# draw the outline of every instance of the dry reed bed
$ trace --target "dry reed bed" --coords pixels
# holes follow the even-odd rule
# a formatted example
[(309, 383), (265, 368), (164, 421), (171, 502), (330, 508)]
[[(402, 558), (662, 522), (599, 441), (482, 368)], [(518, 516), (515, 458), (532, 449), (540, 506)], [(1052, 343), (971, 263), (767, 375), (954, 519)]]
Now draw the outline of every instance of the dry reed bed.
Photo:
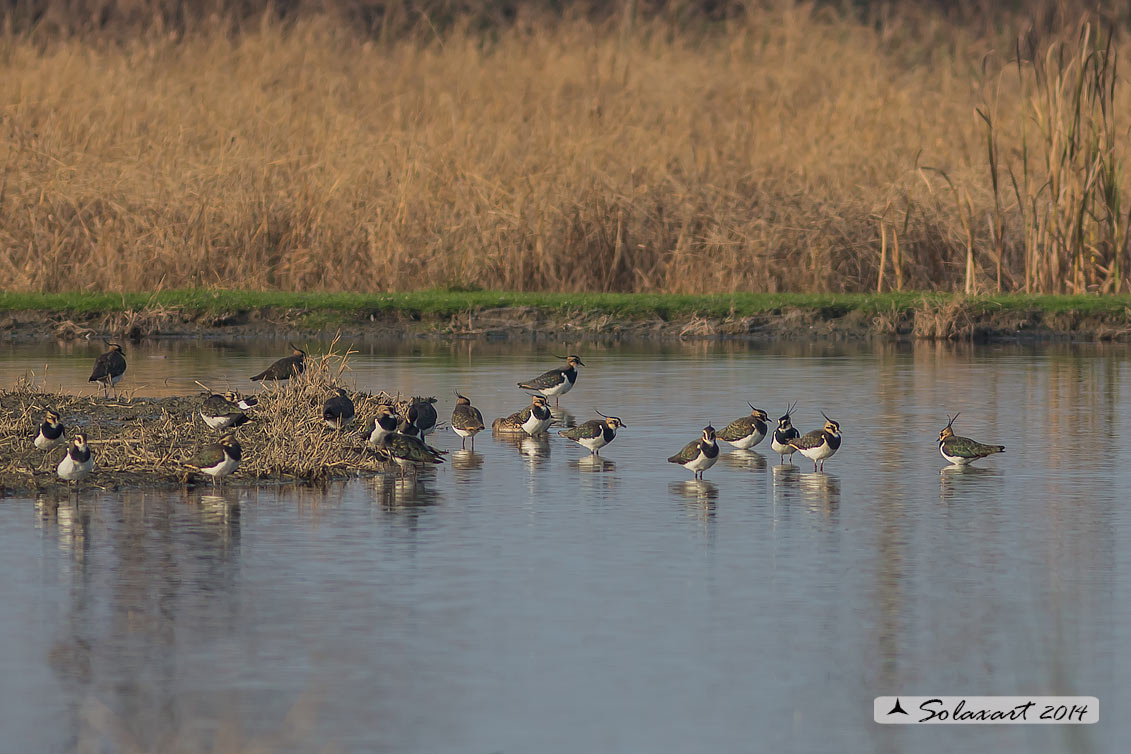
[(365, 444), (364, 423), (375, 415), (378, 404), (392, 405), (403, 413), (406, 403), (386, 393), (351, 393), (360, 419), (343, 432), (330, 431), (322, 421), (322, 404), (334, 388), (340, 385), (346, 357), (331, 355), (309, 360), (304, 375), (258, 394), (259, 404), (248, 413), (254, 420), (226, 433), (208, 428), (198, 415), (203, 396), (152, 399), (91, 397), (42, 393), (25, 385), (16, 390), (0, 392), (0, 491), (15, 492), (69, 486), (56, 478), (55, 467), (66, 451), (61, 446), (45, 452), (31, 445), (48, 407), (59, 413), (70, 437), (78, 430), (85, 432), (95, 457), (95, 472), (79, 486), (117, 487), (174, 485), (193, 480), (209, 484), (208, 477), (185, 468), (197, 449), (230, 432), (239, 440), (243, 451), (241, 466), (224, 484), (244, 484), (270, 481), (299, 480), (313, 482), (390, 470)]
[(147, 34), (129, 43), (74, 37), (44, 45), (17, 35), (0, 39), (0, 287), (17, 290), (149, 290), (170, 287), (383, 291), (447, 286), (526, 290), (715, 292), (907, 289), (1068, 291), (1125, 289), (1127, 214), (1125, 82), (1115, 80), (1111, 58), (1126, 51), (1094, 28), (1018, 47), (1012, 34), (988, 41), (923, 13), (907, 19), (894, 12), (876, 27), (803, 3), (782, 3), (771, 9), (753, 9), (704, 38), (645, 23), (626, 31), (574, 21), (496, 30), (490, 38), (456, 29), (428, 41), (367, 41), (329, 18), (306, 18), (288, 26), (268, 20), (242, 33)]

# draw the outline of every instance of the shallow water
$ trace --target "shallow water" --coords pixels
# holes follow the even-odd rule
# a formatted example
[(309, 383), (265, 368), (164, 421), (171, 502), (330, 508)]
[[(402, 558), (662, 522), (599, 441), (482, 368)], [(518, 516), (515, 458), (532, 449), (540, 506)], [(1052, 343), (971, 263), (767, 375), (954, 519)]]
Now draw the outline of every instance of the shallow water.
[[(514, 443), (480, 434), (474, 448), (414, 484), (389, 477), (311, 488), (80, 495), (0, 500), (0, 726), (5, 750), (43, 752), (118, 749), (238, 751), (255, 741), (275, 751), (484, 752), (892, 751), (1117, 751), (1126, 744), (1131, 658), (1123, 640), (1131, 617), (1131, 578), (1128, 451), (1120, 445), (1131, 429), (1131, 350), (1095, 347), (746, 345), (699, 344), (587, 349), (581, 380), (561, 404), (579, 422), (599, 409), (628, 423), (598, 462), (562, 438)], [(466, 343), (366, 346), (351, 359), (356, 387), (438, 395), (446, 419), (456, 388), (470, 395), (488, 421), (528, 402), (513, 384), (556, 363), (526, 345)], [(709, 421), (718, 427), (743, 414), (747, 399), (777, 415), (794, 399), (802, 431), (819, 426), (821, 408), (843, 425), (845, 444), (820, 475), (803, 459), (783, 468), (775, 455), (727, 454), (701, 484), (665, 460)], [(872, 697), (895, 694), (1098, 695), (1102, 722), (1093, 726), (894, 727), (871, 722)], [(193, 381), (241, 386), (286, 346), (163, 343), (126, 350), (131, 367), (123, 387), (147, 395), (193, 392)], [(69, 350), (13, 348), (0, 352), (0, 384), (9, 385), (30, 367), (53, 388), (82, 389), (98, 346)], [(947, 413), (959, 410), (958, 433), (1007, 445), (1007, 452), (964, 472), (945, 471), (934, 441)], [(459, 449), (450, 431), (435, 444)]]

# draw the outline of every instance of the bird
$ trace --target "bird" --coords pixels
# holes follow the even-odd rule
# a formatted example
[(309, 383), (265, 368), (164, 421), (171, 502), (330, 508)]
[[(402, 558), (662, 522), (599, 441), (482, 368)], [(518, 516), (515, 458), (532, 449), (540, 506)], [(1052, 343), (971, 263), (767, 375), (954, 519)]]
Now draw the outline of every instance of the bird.
[(225, 476), (235, 471), (241, 462), (242, 454), (242, 449), (238, 441), (229, 435), (224, 437), (217, 442), (206, 446), (197, 452), (190, 463), (186, 465), (190, 468), (212, 476), (213, 486)]
[(566, 368), (552, 369), (528, 381), (517, 383), (520, 388), (540, 392), (543, 396), (555, 398), (555, 406), (559, 405), (559, 397), (570, 391), (576, 382), (578, 375), (577, 366), (585, 366), (578, 355), (569, 355), (565, 357), (566, 363)]
[(741, 417), (729, 423), (716, 437), (739, 449), (749, 449), (757, 445), (766, 437), (768, 414), (763, 410), (755, 407), (748, 403), (752, 411), (751, 415)]
[(789, 442), (800, 437), (800, 432), (791, 424), (791, 414), (796, 406), (796, 402), (792, 405), (787, 407), (787, 411), (778, 421), (778, 427), (773, 433), (771, 440), (771, 449), (780, 455), (780, 463), (784, 464), (785, 455), (791, 456), (796, 450)]
[(256, 405), (257, 401), (249, 404), (245, 401), (234, 391), (227, 391), (223, 394), (211, 394), (203, 401), (200, 412), (201, 419), (212, 429), (225, 429), (237, 427), (249, 421), (249, 417), (245, 414), (242, 406)]
[(104, 395), (108, 395), (109, 388), (120, 381), (126, 370), (127, 366), (126, 361), (122, 353), (122, 346), (116, 343), (107, 342), (107, 350), (96, 359), (91, 375), (87, 381), (102, 384), (104, 391)]
[(34, 441), (34, 447), (43, 450), (47, 450), (65, 441), (65, 426), (61, 423), (59, 414), (52, 410), (46, 410), (45, 419), (39, 428), (39, 432)]
[(948, 423), (939, 433), (939, 447), (940, 453), (949, 463), (960, 466), (964, 466), (974, 461), (996, 453), (1001, 453), (1005, 451), (1005, 445), (996, 445), (984, 444), (971, 439), (955, 435), (952, 428), (953, 422), (960, 415), (956, 413), (954, 417), (948, 417)]
[(437, 412), (433, 406), (437, 399), (433, 397), (423, 398), (413, 396), (407, 412), (407, 421), (418, 429), (422, 439), (436, 430), (438, 418)]
[(822, 429), (811, 431), (800, 437), (789, 441), (789, 445), (814, 462), (814, 471), (818, 471), (818, 462), (822, 471), (824, 460), (832, 456), (839, 448), (841, 444), (840, 425), (835, 421), (830, 419), (822, 412), (826, 421)]
[(599, 449), (610, 443), (616, 437), (616, 429), (627, 426), (617, 417), (607, 416), (597, 410), (597, 412), (604, 420), (591, 420), (571, 428), (559, 431), (558, 434), (581, 445), (590, 450), (591, 455), (599, 455)]
[(702, 429), (702, 437), (685, 445), (680, 452), (668, 458), (668, 462), (678, 464), (693, 472), (695, 479), (703, 479), (703, 472), (715, 464), (719, 456), (719, 447), (716, 441), (716, 432), (714, 426), (708, 425)]
[(485, 428), (481, 412), (471, 405), (470, 399), (457, 393), (457, 402), (451, 417), (451, 427), (461, 438), (461, 450), (467, 438), (471, 437), (472, 449), (474, 449), (474, 436)]
[(277, 360), (262, 372), (250, 378), (253, 381), (278, 381), (287, 380), (304, 372), (306, 352), (300, 349), (292, 344), (289, 344), (293, 351), (293, 355)]
[(377, 413), (373, 421), (370, 426), (365, 429), (368, 435), (367, 442), (371, 445), (377, 446), (384, 435), (395, 432), (397, 432), (400, 420), (390, 406), (386, 404), (380, 404), (377, 408)]
[(326, 400), (323, 407), (323, 418), (327, 427), (334, 430), (341, 430), (351, 423), (355, 416), (356, 412), (354, 403), (345, 390), (340, 387), (335, 389), (335, 394)]
[(85, 434), (80, 432), (75, 434), (66, 454), (57, 466), (57, 474), (62, 480), (77, 482), (90, 474), (94, 467), (94, 461), (92, 453), (87, 443)]
[(506, 417), (496, 419), (492, 425), (492, 429), (497, 432), (524, 432), (532, 437), (544, 433), (554, 421), (546, 398), (540, 394), (533, 394), (531, 405)]
[(420, 466), (428, 464), (440, 464), (444, 462), (443, 452), (425, 443), (418, 438), (393, 432), (385, 434), (380, 440), (377, 446), (377, 454), (388, 461), (395, 462), (400, 468), (400, 472), (403, 476), (406, 469), (411, 467), (414, 471)]

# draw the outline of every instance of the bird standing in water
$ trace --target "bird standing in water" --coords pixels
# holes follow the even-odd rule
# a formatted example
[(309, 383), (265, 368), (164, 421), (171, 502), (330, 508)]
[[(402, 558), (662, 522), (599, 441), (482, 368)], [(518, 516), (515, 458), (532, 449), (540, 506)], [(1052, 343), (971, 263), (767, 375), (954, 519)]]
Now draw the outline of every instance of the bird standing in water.
[(253, 381), (271, 381), (279, 382), (304, 373), (306, 352), (293, 345), (289, 344), (293, 352), (291, 356), (279, 359), (262, 372), (249, 378)]
[(960, 466), (968, 465), (974, 461), (996, 453), (1002, 453), (1006, 450), (1004, 445), (994, 445), (984, 444), (971, 439), (955, 435), (952, 428), (953, 422), (959, 416), (957, 412), (953, 418), (948, 417), (948, 423), (940, 432), (938, 442), (941, 456), (952, 464)]
[(104, 397), (108, 397), (110, 387), (117, 384), (122, 378), (127, 368), (126, 360), (123, 355), (121, 344), (107, 342), (108, 350), (102, 354), (96, 359), (94, 367), (88, 382), (95, 382), (101, 384), (104, 390)]
[(451, 417), (451, 425), (453, 429), (461, 438), (461, 447), (463, 449), (466, 438), (471, 437), (472, 450), (474, 450), (474, 436), (484, 429), (484, 424), (481, 412), (471, 405), (470, 399), (457, 393), (457, 402)]
[(716, 432), (713, 426), (708, 425), (702, 431), (702, 437), (685, 445), (680, 452), (668, 458), (668, 462), (678, 464), (693, 472), (695, 479), (703, 479), (703, 472), (713, 466), (717, 461), (719, 454), (719, 447), (716, 440)]

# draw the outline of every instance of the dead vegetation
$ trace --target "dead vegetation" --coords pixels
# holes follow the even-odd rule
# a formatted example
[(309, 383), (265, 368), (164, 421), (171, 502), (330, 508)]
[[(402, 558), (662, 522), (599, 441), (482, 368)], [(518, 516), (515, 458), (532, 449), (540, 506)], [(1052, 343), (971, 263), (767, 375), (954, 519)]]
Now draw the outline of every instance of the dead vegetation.
[[(1000, 35), (977, 33), (908, 3), (870, 24), (827, 3), (790, 2), (737, 5), (725, 24), (687, 30), (660, 20), (622, 26), (579, 18), (521, 22), (483, 32), (453, 22), (440, 35), (369, 38), (331, 14), (210, 29), (206, 26), (103, 38), (96, 32), (44, 39), (6, 31), (0, 40), (0, 287), (20, 291), (145, 290), (223, 286), (250, 289), (380, 291), (446, 287), (512, 290), (704, 292), (926, 290), (1127, 291), (1128, 240), (1126, 82), (1113, 75), (1128, 43), (1096, 22), (1034, 34), (1021, 15)], [(160, 326), (159, 317), (118, 324), (140, 332)]]
[[(198, 415), (203, 396), (152, 399), (125, 397), (117, 400), (40, 392), (26, 379), (12, 391), (0, 392), (0, 492), (10, 493), (68, 486), (55, 475), (55, 468), (67, 450), (62, 445), (44, 452), (31, 445), (47, 408), (57, 410), (70, 435), (80, 429), (86, 434), (95, 457), (95, 472), (81, 485), (106, 488), (211, 483), (205, 475), (191, 474), (184, 464), (203, 445), (216, 441), (223, 433), (209, 429)], [(357, 408), (357, 420), (342, 433), (327, 429), (322, 420), (322, 405), (335, 387), (342, 386), (349, 355), (331, 352), (325, 355), (309, 359), (303, 375), (257, 393), (259, 404), (247, 413), (254, 419), (231, 432), (243, 447), (243, 461), (225, 485), (293, 480), (313, 482), (391, 470), (373, 454), (362, 431), (379, 404), (393, 405), (399, 414), (407, 410), (407, 403), (387, 393), (349, 393)]]

